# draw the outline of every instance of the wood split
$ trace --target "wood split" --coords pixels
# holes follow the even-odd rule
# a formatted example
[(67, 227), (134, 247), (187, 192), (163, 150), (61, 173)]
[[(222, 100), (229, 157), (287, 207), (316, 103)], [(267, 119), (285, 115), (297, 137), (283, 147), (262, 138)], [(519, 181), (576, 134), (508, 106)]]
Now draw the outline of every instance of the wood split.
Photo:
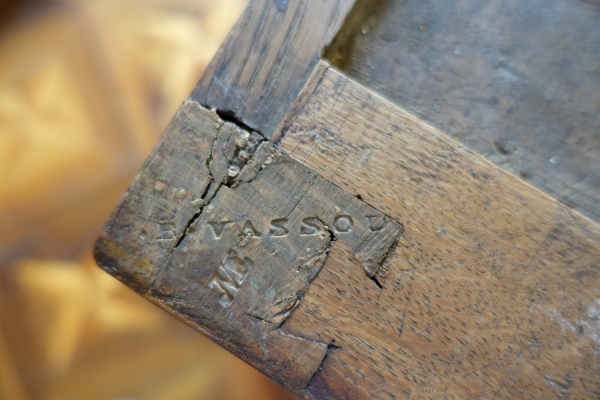
[(210, 111), (193, 101), (188, 101), (182, 108), (113, 215), (114, 224), (108, 224), (96, 246), (96, 258), (101, 267), (151, 300), (208, 335), (228, 349), (283, 384), (297, 391), (305, 388), (330, 349), (331, 340), (317, 341), (304, 338), (301, 334), (287, 334), (279, 329), (300, 302), (310, 283), (319, 272), (333, 246), (342, 241), (365, 271), (364, 279), (376, 277), (381, 264), (397, 241), (404, 228), (398, 223), (279, 151), (258, 133), (222, 119), (217, 111)]

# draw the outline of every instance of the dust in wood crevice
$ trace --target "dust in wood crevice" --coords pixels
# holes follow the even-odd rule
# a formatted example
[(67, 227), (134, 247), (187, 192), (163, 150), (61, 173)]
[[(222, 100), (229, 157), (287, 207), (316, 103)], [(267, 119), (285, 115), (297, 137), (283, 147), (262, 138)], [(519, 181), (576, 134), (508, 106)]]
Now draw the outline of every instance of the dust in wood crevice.
[(257, 320), (262, 323), (275, 324), (276, 324), (275, 322), (268, 320), (259, 316), (254, 315), (250, 313), (245, 313), (243, 314), (249, 317)]
[[(230, 122), (244, 130), (249, 131), (253, 131), (258, 133), (264, 138), (262, 134), (253, 128), (248, 125), (232, 111), (226, 110), (215, 109), (215, 111), (220, 118), (225, 122)], [(207, 108), (209, 107), (204, 107)]]
[[(210, 153), (206, 160), (206, 166), (211, 178), (209, 183), (200, 197), (202, 204), (196, 212), (187, 223), (183, 232), (170, 251), (175, 251), (186, 237), (193, 229), (194, 224), (200, 216), (206, 205), (208, 205), (223, 185), (229, 188), (237, 186), (240, 182), (236, 180), (254, 155), (260, 144), (268, 142), (261, 133), (254, 130), (237, 117), (233, 111), (218, 110), (213, 110), (221, 120), (219, 125), (219, 129), (226, 123), (231, 123), (246, 133), (235, 144), (235, 151), (227, 169), (227, 175), (220, 181), (213, 175), (212, 165), (219, 135), (218, 131), (214, 137)], [(207, 106), (201, 106), (204, 110), (211, 111)], [(245, 183), (251, 183), (256, 177), (255, 177)]]

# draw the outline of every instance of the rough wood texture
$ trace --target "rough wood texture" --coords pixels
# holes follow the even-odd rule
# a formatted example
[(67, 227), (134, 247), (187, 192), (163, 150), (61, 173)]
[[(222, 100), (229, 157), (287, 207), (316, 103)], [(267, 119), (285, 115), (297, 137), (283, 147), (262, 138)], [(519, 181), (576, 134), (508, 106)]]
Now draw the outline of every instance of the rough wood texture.
[(95, 257), (101, 267), (161, 307), (166, 309), (290, 389), (302, 393), (333, 346), (332, 341), (311, 340), (284, 332), (280, 327), (300, 301), (311, 280), (316, 276), (334, 243), (342, 243), (361, 269), (361, 277), (375, 287), (381, 286), (379, 270), (390, 252), (395, 250), (402, 230), (401, 225), (278, 151), (258, 134), (221, 119), (216, 112), (206, 110), (194, 101), (188, 101), (182, 107), (116, 210), (96, 245)]
[[(185, 103), (120, 204), (96, 245), (96, 260), (108, 272), (287, 387), (308, 398), (369, 398), (436, 397), (473, 398), (559, 397), (584, 398), (600, 396), (600, 276), (600, 227), (496, 166), (408, 112), (317, 60), (350, 8), (351, 1), (256, 1), (237, 25), (189, 101)], [(453, 14), (453, 5), (431, 4), (417, 36), (409, 24), (389, 25), (422, 9), (411, 2), (366, 2), (373, 10), (365, 19), (358, 4), (346, 26), (360, 26), (359, 31), (343, 31), (329, 54), (333, 61), (392, 98), (447, 128), (454, 137), (489, 138), (504, 158), (497, 159), (551, 192), (578, 189), (564, 198), (595, 211), (598, 176), (590, 160), (597, 160), (595, 138), (597, 95), (594, 91), (597, 35), (589, 16), (583, 16), (579, 27), (565, 27), (565, 43), (588, 46), (575, 63), (556, 66), (564, 53), (528, 48), (529, 38), (519, 41), (528, 22), (513, 18), (515, 29), (505, 27), (511, 13), (529, 5), (476, 2)], [(541, 13), (533, 26), (574, 20), (588, 4), (563, 6), (572, 13), (560, 18), (556, 10), (565, 0), (553, 0), (548, 14)], [(472, 21), (497, 28), (486, 36), (476, 28), (465, 28), (456, 15), (470, 16)], [(550, 132), (540, 151), (534, 149), (531, 132)], [(386, 53), (398, 39), (404, 45), (397, 58)], [(545, 60), (546, 67), (529, 68), (532, 56)], [(571, 166), (554, 162), (575, 151)], [(369, 48), (367, 39), (373, 36), (387, 44)], [(591, 78), (579, 81), (569, 74), (571, 70)], [(547, 175), (539, 172), (550, 163), (558, 166)], [(536, 31), (541, 44), (553, 37)], [(461, 34), (464, 30), (476, 32), (481, 38)], [(545, 154), (560, 148), (560, 156)]]
[(380, 288), (365, 276), (351, 250), (343, 242), (335, 242), (321, 270), (294, 311), (280, 329), (286, 333), (325, 343), (334, 340), (336, 344), (304, 393), (312, 398), (597, 398), (600, 394), (600, 275), (600, 228), (589, 220), (482, 158), (432, 127), (331, 69), (315, 75), (309, 91), (301, 97), (303, 105), (293, 108), (284, 129), (281, 149), (337, 186), (357, 196), (404, 226), (404, 233), (394, 254), (388, 257), (380, 271)]
[(253, 0), (222, 46), (192, 94), (192, 98), (207, 107), (231, 112), (248, 126), (262, 133), (265, 137), (270, 138), (305, 82), (308, 75), (321, 57), (325, 46), (330, 44), (355, 0)]
[(432, 1), (366, 0), (358, 3), (327, 55), (333, 64), (361, 83), (372, 88), (424, 120), (431, 123), (502, 167), (523, 178), (570, 206), (600, 222), (600, 81), (600, 2), (591, 0), (511, 0), (507, 1), (477, 0)]

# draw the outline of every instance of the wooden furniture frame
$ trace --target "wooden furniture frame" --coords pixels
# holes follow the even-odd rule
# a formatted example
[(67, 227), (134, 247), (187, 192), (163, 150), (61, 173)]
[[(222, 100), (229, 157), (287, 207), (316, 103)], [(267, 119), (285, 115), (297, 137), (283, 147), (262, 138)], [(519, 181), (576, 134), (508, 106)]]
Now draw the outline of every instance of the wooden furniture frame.
[[(600, 13), (594, 1), (573, 4), (556, 0), (543, 12), (521, 2), (453, 2), (453, 6), (386, 1), (255, 0), (237, 24), (188, 100), (183, 104), (111, 218), (95, 247), (97, 264), (118, 279), (304, 398), (597, 398), (600, 394), (600, 228), (597, 224), (600, 170), (596, 150), (600, 97), (599, 59), (600, 29), (590, 22)], [(528, 31), (540, 43), (560, 37), (560, 48), (530, 50), (543, 61), (528, 69), (531, 56), (514, 35)], [(542, 138), (532, 127), (537, 117), (542, 128), (554, 119), (553, 131)], [(573, 80), (558, 64), (576, 56)], [(486, 62), (496, 46), (501, 62), (490, 69)], [(529, 20), (515, 15), (518, 10), (529, 12)], [(485, 153), (487, 139), (497, 153)], [(400, 43), (403, 48), (390, 52), (390, 44)], [(553, 21), (556, 31), (543, 31)]]

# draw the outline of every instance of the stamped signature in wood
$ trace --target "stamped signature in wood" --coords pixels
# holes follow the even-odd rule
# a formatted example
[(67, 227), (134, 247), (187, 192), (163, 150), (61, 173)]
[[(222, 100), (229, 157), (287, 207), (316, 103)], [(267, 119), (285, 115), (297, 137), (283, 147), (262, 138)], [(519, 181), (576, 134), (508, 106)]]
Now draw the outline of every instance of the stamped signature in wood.
[[(242, 236), (259, 238), (265, 235), (276, 237), (285, 237), (290, 233), (291, 223), (288, 218), (276, 218), (271, 220), (269, 228), (264, 230), (257, 229), (257, 224), (251, 220), (246, 220), (243, 226), (239, 231), (238, 236)], [(300, 235), (314, 236), (326, 231), (329, 228), (316, 216), (302, 218), (298, 231)], [(344, 214), (334, 216), (332, 226), (334, 234), (339, 234), (350, 233), (354, 227), (354, 220), (351, 215)], [(206, 222), (211, 228), (215, 239), (220, 240), (225, 229), (234, 227), (234, 222), (224, 218)], [(379, 231), (385, 227), (386, 221), (380, 216), (368, 215), (364, 217), (370, 232), (374, 232)]]
[(232, 301), (248, 272), (254, 263), (249, 257), (240, 258), (236, 250), (230, 249), (224, 259), (221, 266), (215, 272), (209, 282), (208, 288), (220, 295), (219, 301), (222, 306), (230, 306)]
[[(224, 217), (214, 219), (206, 222), (206, 226), (210, 228), (214, 240), (221, 240), (232, 235), (224, 235), (228, 229), (237, 229), (237, 233), (232, 232), (234, 236), (238, 237), (239, 241), (247, 243), (249, 239), (261, 239), (267, 237), (279, 238), (283, 239), (290, 234), (301, 236), (341, 236), (352, 233), (355, 223), (355, 219), (359, 217), (341, 213), (336, 210), (328, 219), (331, 223), (331, 228), (320, 218), (314, 215), (303, 218), (296, 224), (288, 218), (275, 218), (270, 221), (269, 226), (261, 230), (258, 223), (249, 219), (237, 222)], [(229, 307), (248, 273), (254, 266), (254, 261), (246, 256), (242, 257), (238, 250), (230, 248), (220, 265), (213, 274), (208, 283), (208, 288), (219, 295), (219, 303), (225, 307)], [(386, 219), (381, 215), (367, 215), (362, 217), (368, 230), (368, 235), (381, 230), (386, 226)]]

